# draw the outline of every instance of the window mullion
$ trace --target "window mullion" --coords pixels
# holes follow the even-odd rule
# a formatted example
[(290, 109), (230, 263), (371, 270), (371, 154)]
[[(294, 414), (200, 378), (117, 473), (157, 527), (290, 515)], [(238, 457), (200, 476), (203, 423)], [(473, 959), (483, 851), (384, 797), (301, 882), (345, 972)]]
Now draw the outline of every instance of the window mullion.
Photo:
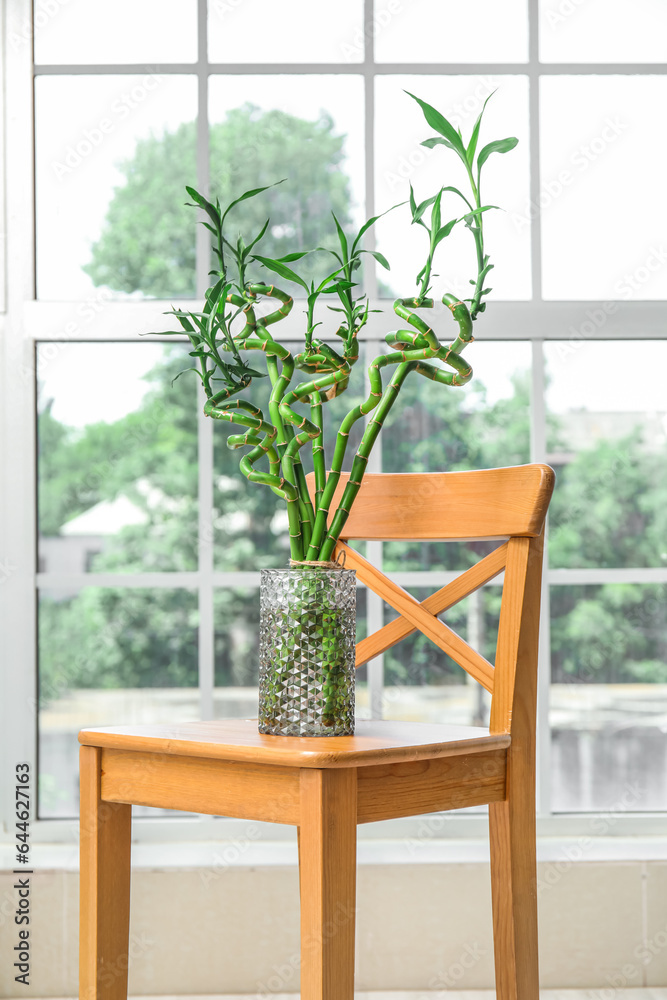
[[(209, 720), (214, 717), (214, 614), (213, 579), (213, 420), (206, 419), (203, 409), (198, 406), (198, 518), (199, 616), (198, 646), (200, 709), (200, 719)], [(207, 0), (197, 0), (198, 31), (198, 58), (197, 62), (198, 104), (196, 139), (197, 181), (199, 191), (209, 194), (209, 162)], [(210, 281), (208, 273), (210, 268), (209, 237), (205, 227), (198, 224), (196, 240), (196, 286), (198, 299), (202, 299)]]
[[(208, 96), (207, 29), (207, 0), (198, 0), (198, 59), (197, 63), (198, 99), (196, 142), (197, 180), (199, 191), (208, 195), (210, 178), (209, 147)], [(196, 239), (196, 284), (198, 297), (202, 298), (209, 283), (210, 257), (208, 232), (203, 225), (198, 225)]]
[[(550, 641), (550, 608), (548, 574), (548, 525), (545, 531), (545, 540), (539, 634), (537, 708), (537, 769), (538, 773), (537, 790), (537, 809), (540, 816), (550, 816), (551, 736), (549, 714), (549, 703), (551, 668)], [(532, 344), (532, 367), (530, 413), (531, 462), (545, 462), (547, 451), (543, 340), (534, 340)]]
[[(539, 96), (540, 78), (539, 47), (539, 13), (537, 4), (528, 3), (529, 32), (529, 132), (530, 156), (530, 205), (539, 205), (540, 183), (540, 137)], [(540, 211), (531, 214), (531, 265), (533, 301), (540, 301), (542, 297), (541, 225)]]
[[(374, 0), (364, 0), (364, 61), (363, 65), (365, 112), (364, 125), (365, 147), (365, 218), (371, 218), (375, 213), (375, 158), (374, 135), (375, 100), (374, 29)], [(369, 299), (377, 299), (377, 264), (372, 254), (366, 254), (364, 261), (364, 287)], [(374, 226), (364, 236), (364, 247), (368, 250), (374, 250), (376, 243)]]
[[(383, 715), (384, 693), (384, 656), (381, 654), (367, 663), (367, 675), (370, 715), (372, 719), (381, 719)], [(367, 634), (370, 635), (381, 628), (384, 624), (383, 615), (384, 611), (382, 598), (367, 587), (366, 594), (366, 602)], [(380, 434), (369, 457), (366, 471), (370, 473), (382, 473), (382, 434)], [(366, 546), (366, 556), (371, 563), (382, 570), (383, 560), (383, 541), (367, 541)], [(367, 371), (370, 358), (380, 353), (382, 345), (378, 342), (370, 341), (363, 346), (363, 362), (366, 368), (365, 379), (365, 391), (371, 391)], [(372, 412), (364, 418), (365, 427), (373, 416)]]
[[(12, 251), (7, 256), (7, 312), (0, 340), (0, 387), (1, 391), (0, 452), (4, 485), (0, 523), (0, 618), (2, 622), (4, 663), (3, 694), (0, 698), (0, 753), (4, 766), (1, 784), (0, 818), (8, 825), (15, 818), (13, 768), (18, 761), (30, 761), (33, 772), (32, 790), (36, 781), (36, 747), (37, 697), (35, 661), (36, 649), (35, 535), (34, 500), (36, 494), (34, 414), (35, 410), (35, 370), (34, 347), (23, 335), (23, 303), (34, 295), (33, 216), (33, 184), (31, 151), (33, 127), (31, 46), (24, 36), (26, 9), (18, 0), (10, 0), (5, 6), (5, 77), (13, 83), (5, 91), (5, 148), (13, 154), (6, 157), (5, 191), (0, 192), (6, 203), (6, 242)], [(32, 805), (35, 812), (36, 799), (33, 794)], [(18, 150), (25, 151), (25, 156), (16, 155)]]
[(201, 718), (205, 720), (214, 718), (213, 698), (214, 678), (214, 613), (213, 590), (213, 539), (214, 535), (213, 514), (213, 421), (208, 419), (200, 406), (198, 414), (198, 503), (199, 507), (198, 528), (199, 553), (198, 557), (199, 573), (199, 620), (198, 645), (200, 704)]

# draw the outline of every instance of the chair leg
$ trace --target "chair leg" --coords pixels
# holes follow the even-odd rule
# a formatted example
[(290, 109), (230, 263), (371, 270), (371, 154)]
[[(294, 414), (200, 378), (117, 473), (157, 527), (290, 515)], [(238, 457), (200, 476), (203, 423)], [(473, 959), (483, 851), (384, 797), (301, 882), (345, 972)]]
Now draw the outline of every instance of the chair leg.
[(353, 767), (321, 770), (305, 768), (301, 770), (301, 806), (299, 844), (301, 914), (301, 1000), (354, 1000), (354, 988), (356, 860), (356, 771)]
[(101, 749), (82, 745), (80, 754), (80, 1000), (126, 1000), (128, 975), (131, 816), (131, 805), (104, 801), (100, 797), (101, 771)]
[(537, 891), (534, 795), (531, 790), (531, 796), (510, 795), (507, 801), (489, 804), (490, 846), (496, 990), (497, 1000), (539, 1000), (537, 913)]

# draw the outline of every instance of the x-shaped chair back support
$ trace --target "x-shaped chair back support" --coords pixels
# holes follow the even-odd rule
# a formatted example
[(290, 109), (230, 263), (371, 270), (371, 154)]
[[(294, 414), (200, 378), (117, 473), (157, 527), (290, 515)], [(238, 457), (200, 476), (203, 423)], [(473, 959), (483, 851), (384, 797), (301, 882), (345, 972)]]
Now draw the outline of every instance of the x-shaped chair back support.
[[(547, 466), (537, 464), (500, 469), (450, 473), (420, 474), (366, 474), (335, 552), (345, 554), (345, 567), (355, 569), (359, 579), (399, 613), (399, 617), (357, 644), (357, 667), (365, 663), (419, 629), (492, 695), (490, 732), (510, 732), (515, 683), (522, 652), (522, 638), (537, 631), (537, 622), (531, 620), (531, 608), (540, 606), (533, 591), (539, 584), (544, 522), (554, 483), (554, 472)], [(345, 543), (351, 540), (484, 540), (499, 538), (500, 546), (421, 603)], [(495, 666), (436, 617), (497, 576), (505, 571)], [(335, 510), (349, 477), (342, 474), (331, 508)]]

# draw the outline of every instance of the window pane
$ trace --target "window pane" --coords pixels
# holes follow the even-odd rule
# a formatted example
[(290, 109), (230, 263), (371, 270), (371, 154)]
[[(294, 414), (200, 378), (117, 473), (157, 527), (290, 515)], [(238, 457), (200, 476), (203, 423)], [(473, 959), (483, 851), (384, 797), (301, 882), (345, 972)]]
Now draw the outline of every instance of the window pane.
[[(40, 783), (39, 808), (40, 818), (72, 817), (78, 814), (78, 732), (84, 727), (189, 721), (199, 717), (197, 682), (197, 596), (182, 589), (126, 590), (93, 587), (80, 590), (42, 591), (39, 607), (39, 736)], [(135, 815), (144, 811), (135, 807)]]
[[(414, 632), (384, 654), (385, 689), (383, 703), (383, 718), (460, 725), (488, 726), (490, 699), (485, 690), (456, 663), (423, 634)], [(500, 607), (501, 587), (487, 586), (438, 616), (458, 634), (493, 663), (495, 659), (495, 649)], [(415, 598), (421, 602), (439, 588), (435, 586), (428, 589), (422, 587), (408, 588)], [(393, 609), (385, 604), (385, 622), (391, 621), (397, 617)]]
[(272, 0), (253, 0), (252, 4), (240, 0), (209, 0), (209, 59), (215, 63), (273, 63), (362, 62), (364, 57), (363, 0), (338, 0), (329, 17), (324, 10), (318, 11), (309, 0), (282, 0), (279, 4)]
[[(667, 138), (664, 129), (655, 127), (667, 99), (667, 79), (661, 76), (542, 77), (540, 88), (542, 116), (541, 135), (541, 212), (544, 297), (548, 299), (633, 300), (667, 298), (667, 256), (662, 240), (667, 224), (667, 201), (660, 192), (659, 167), (667, 156)], [(523, 219), (539, 209), (526, 203)]]
[[(263, 484), (250, 483), (239, 469), (239, 461), (250, 449), (230, 450), (225, 443), (230, 434), (244, 433), (243, 428), (216, 420), (214, 427), (214, 497), (213, 524), (215, 569), (226, 571), (248, 571), (263, 568), (286, 568), (290, 557), (287, 518), (284, 501)], [(263, 471), (268, 467), (268, 461), (258, 462), (258, 468)], [(244, 398), (254, 402), (255, 393), (245, 393)]]
[[(440, 110), (468, 139), (486, 99), (497, 88), (485, 111), (479, 146), (496, 139), (517, 135), (520, 145), (505, 155), (491, 156), (484, 168), (483, 203), (500, 206), (504, 211), (487, 211), (484, 216), (485, 248), (495, 268), (489, 277), (493, 292), (491, 299), (528, 299), (531, 294), (530, 259), (530, 218), (517, 222), (529, 198), (528, 84), (526, 77), (458, 76), (383, 76), (376, 79), (375, 188), (378, 213), (407, 200), (411, 182), (418, 202), (437, 192), (441, 186), (456, 186), (464, 193), (470, 188), (466, 172), (455, 152), (438, 145), (433, 151), (420, 144), (433, 134), (420, 109), (404, 90), (411, 92)], [(377, 223), (378, 248), (388, 257), (392, 271), (380, 270), (381, 295), (407, 297), (416, 294), (415, 277), (426, 260), (429, 239), (421, 226), (412, 225), (408, 205), (403, 205)], [(447, 290), (463, 297), (471, 295), (469, 280), (477, 275), (474, 239), (461, 223), (439, 247), (435, 258), (433, 294), (439, 298)], [(442, 201), (442, 221), (460, 217), (465, 206), (455, 193), (445, 192)]]
[(171, 571), (197, 569), (197, 386), (192, 376), (184, 376), (171, 385), (173, 377), (190, 363), (185, 347), (142, 342), (138, 344), (84, 343), (51, 343), (38, 345), (39, 413), (38, 505), (39, 515), (39, 570), (50, 573)]
[(605, 584), (596, 587), (551, 587), (552, 681), (550, 711), (552, 734), (552, 800), (555, 811), (641, 811), (664, 810), (667, 799), (667, 760), (665, 736), (665, 717), (667, 710), (667, 588), (663, 585), (635, 585)]
[(192, 296), (194, 292), (195, 210), (184, 208), (185, 186), (196, 179), (195, 150), (196, 80), (192, 77), (173, 77), (152, 73), (139, 76), (57, 76), (36, 78), (36, 205), (38, 298), (50, 300), (87, 299), (98, 286), (108, 298)]
[(230, 224), (257, 233), (269, 215), (272, 224), (258, 251), (267, 256), (279, 256), (297, 249), (310, 249), (336, 238), (330, 211), (334, 211), (342, 224), (352, 223), (359, 226), (363, 220), (364, 187), (363, 82), (361, 76), (262, 76), (212, 76), (210, 80), (210, 163), (211, 189), (225, 205), (248, 189), (287, 179), (275, 190), (253, 199), (234, 211)]
[(215, 718), (255, 718), (257, 714), (258, 694), (259, 590), (255, 588), (218, 588), (214, 594), (215, 630)]
[[(229, 435), (243, 433), (243, 427), (216, 420), (214, 431), (214, 458), (215, 464), (214, 495), (215, 565), (218, 570), (252, 570), (271, 567), (284, 568), (290, 559), (288, 522), (285, 502), (274, 494), (267, 485), (249, 482), (239, 469), (239, 462), (249, 449), (230, 450), (225, 443)], [(348, 389), (323, 407), (325, 466), (329, 470), (337, 432), (344, 416), (364, 398), (361, 391), (364, 385), (363, 352), (353, 371)], [(256, 378), (242, 397), (261, 408), (265, 416), (269, 419), (268, 400), (271, 391), (269, 380)], [(365, 425), (362, 419), (356, 422), (350, 432), (341, 471), (349, 471)], [(262, 352), (247, 353), (248, 362), (257, 370), (266, 371)], [(304, 446), (300, 453), (306, 475), (313, 470), (310, 447)], [(296, 370), (290, 388), (309, 380), (313, 376)], [(281, 342), (295, 355), (303, 349), (303, 345)], [(309, 406), (295, 404), (295, 411), (309, 416)], [(259, 470), (268, 472), (268, 462), (264, 460), (256, 464)], [(270, 329), (279, 341), (279, 322)], [(335, 349), (340, 344), (330, 344)]]
[(540, 58), (542, 62), (623, 63), (664, 62), (667, 58), (667, 9), (661, 0), (640, 0), (633, 2), (630, 17), (627, 3), (622, 0), (591, 0), (565, 3), (561, 0), (540, 0)]
[(549, 555), (551, 567), (635, 567), (667, 566), (667, 402), (664, 389), (664, 372), (667, 366), (667, 342), (634, 341), (632, 350), (642, 378), (625, 380), (619, 386), (619, 354), (625, 347), (618, 341), (589, 343), (580, 340), (544, 345), (547, 368), (550, 453), (547, 461), (557, 469), (557, 483), (550, 509)]
[(451, 0), (413, 0), (404, 4), (390, 0), (375, 0), (374, 25), (375, 49), (377, 62), (444, 62), (522, 62), (528, 60), (528, 30), (527, 7), (525, 0), (507, 0), (501, 4), (491, 0), (469, 0), (464, 4)]
[[(529, 462), (529, 382), (530, 346), (526, 343), (484, 342), (480, 340), (469, 346), (464, 354), (476, 371), (472, 383), (460, 388), (441, 385), (413, 374), (406, 380), (382, 431), (383, 472), (439, 472), (507, 466)], [(405, 570), (466, 569), (497, 544), (473, 543), (385, 542), (384, 547), (384, 568), (395, 571)], [(454, 328), (449, 316), (444, 316), (443, 320)]]
[(195, 62), (197, 53), (197, 0), (94, 0), (72, 0), (50, 3), (45, 0), (35, 0), (34, 52), (36, 64), (89, 64), (168, 62)]

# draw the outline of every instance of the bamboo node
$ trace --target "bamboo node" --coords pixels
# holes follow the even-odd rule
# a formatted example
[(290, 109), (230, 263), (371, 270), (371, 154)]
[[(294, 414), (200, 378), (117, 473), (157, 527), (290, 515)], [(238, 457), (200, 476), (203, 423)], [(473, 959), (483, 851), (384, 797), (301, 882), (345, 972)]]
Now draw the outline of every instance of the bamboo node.
[[(290, 559), (290, 568), (310, 567), (314, 567), (329, 570), (343, 568), (343, 565), (336, 561), (322, 560), (323, 561), (313, 560), (300, 560)], [(343, 551), (343, 557), (345, 554)]]

